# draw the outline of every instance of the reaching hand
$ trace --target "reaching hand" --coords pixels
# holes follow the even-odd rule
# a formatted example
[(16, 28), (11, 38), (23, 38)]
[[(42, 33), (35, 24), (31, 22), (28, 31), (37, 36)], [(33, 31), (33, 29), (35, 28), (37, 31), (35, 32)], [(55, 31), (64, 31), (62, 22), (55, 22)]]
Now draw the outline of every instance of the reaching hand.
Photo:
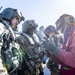
[(56, 47), (54, 43), (53, 43), (49, 40), (47, 40), (43, 42), (43, 45), (45, 49), (49, 50), (55, 55), (57, 55), (58, 54), (60, 49)]

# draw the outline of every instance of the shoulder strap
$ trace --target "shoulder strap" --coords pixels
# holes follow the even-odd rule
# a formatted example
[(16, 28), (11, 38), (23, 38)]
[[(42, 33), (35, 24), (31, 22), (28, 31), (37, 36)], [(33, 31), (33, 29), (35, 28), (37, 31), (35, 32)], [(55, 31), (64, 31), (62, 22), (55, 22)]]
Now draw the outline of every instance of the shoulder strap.
[(22, 32), (21, 35), (23, 35), (28, 41), (31, 45), (34, 45), (35, 44), (32, 38), (27, 34)]
[(3, 24), (9, 31), (10, 32), (13, 39), (14, 41), (15, 39), (15, 35), (12, 29), (9, 25), (5, 20), (2, 20), (1, 23), (3, 23)]

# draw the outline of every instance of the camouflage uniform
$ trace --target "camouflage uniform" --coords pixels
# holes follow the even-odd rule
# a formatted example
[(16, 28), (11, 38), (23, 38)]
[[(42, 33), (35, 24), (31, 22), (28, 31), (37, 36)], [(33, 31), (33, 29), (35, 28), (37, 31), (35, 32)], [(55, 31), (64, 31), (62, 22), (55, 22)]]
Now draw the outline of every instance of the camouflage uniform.
[[(8, 30), (6, 29), (3, 24), (1, 23), (0, 25), (3, 25), (4, 29), (5, 28), (4, 31), (6, 33), (4, 33), (3, 38), (3, 40), (1, 37), (1, 44), (2, 42), (1, 46), (1, 50), (0, 48), (1, 52), (0, 51), (1, 54), (0, 55), (2, 59), (2, 64), (3, 62), (4, 68), (5, 66), (7, 70), (10, 70), (12, 68), (17, 67), (19, 63), (18, 63), (16, 55), (16, 52), (13, 51), (16, 51), (17, 49), (15, 46), (15, 42), (13, 45), (12, 42), (8, 48), (8, 45), (10, 41), (9, 37), (8, 37), (6, 36), (8, 35), (10, 34)], [(11, 50), (14, 49), (16, 50)], [(14, 52), (15, 54), (12, 53)], [(1, 31), (1, 27), (0, 29)], [(7, 34), (7, 35), (4, 35), (6, 34)], [(6, 39), (6, 37), (8, 38)], [(3, 29), (3, 28), (2, 27), (2, 29)], [(5, 40), (7, 41), (4, 41)], [(7, 42), (8, 42), (8, 43), (7, 44)], [(5, 47), (4, 48), (4, 46), (5, 46)], [(16, 66), (16, 64), (17, 64), (17, 65)], [(13, 66), (12, 67), (12, 65), (13, 65)]]
[[(39, 57), (39, 48), (38, 43), (37, 45), (33, 38), (34, 31), (36, 28), (36, 22), (35, 24), (34, 20), (29, 20), (25, 21), (25, 23), (21, 26), (25, 26), (26, 27), (22, 27), (22, 32), (20, 36), (19, 35), (19, 39), (18, 37), (17, 40), (23, 50), (24, 54), (24, 57), (22, 69), (23, 70), (25, 75), (39, 75), (40, 71), (40, 65), (41, 61)], [(32, 29), (29, 29), (30, 28)]]
[(17, 12), (17, 9), (7, 8), (5, 9), (4, 9), (2, 13), (0, 15), (0, 27), (1, 25), (0, 30), (0, 70), (3, 72), (0, 72), (0, 75), (9, 75), (7, 74), (11, 75), (15, 75), (13, 74), (17, 75), (17, 71), (16, 73), (18, 67), (19, 67), (21, 61), (19, 60), (21, 60), (21, 56), (19, 48), (19, 46), (15, 41), (15, 34), (14, 34), (12, 26), (10, 22), (11, 22), (11, 21), (14, 17), (18, 17), (19, 20), (20, 18), (19, 22), (20, 21), (22, 20), (21, 19)]
[[(1, 51), (2, 43), (3, 45), (2, 38), (0, 38), (0, 75), (8, 75), (7, 69), (6, 68), (3, 63)], [(0, 24), (1, 25), (0, 30), (0, 36), (1, 36), (4, 26), (3, 27), (1, 22)]]

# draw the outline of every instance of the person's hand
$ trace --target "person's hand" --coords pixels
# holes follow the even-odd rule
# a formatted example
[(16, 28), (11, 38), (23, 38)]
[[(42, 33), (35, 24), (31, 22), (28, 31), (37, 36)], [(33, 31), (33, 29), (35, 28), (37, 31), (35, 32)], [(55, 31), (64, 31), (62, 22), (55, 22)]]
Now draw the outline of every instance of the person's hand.
[(56, 47), (56, 45), (49, 40), (47, 40), (43, 42), (43, 45), (45, 49), (51, 51), (54, 55), (58, 55), (60, 49)]

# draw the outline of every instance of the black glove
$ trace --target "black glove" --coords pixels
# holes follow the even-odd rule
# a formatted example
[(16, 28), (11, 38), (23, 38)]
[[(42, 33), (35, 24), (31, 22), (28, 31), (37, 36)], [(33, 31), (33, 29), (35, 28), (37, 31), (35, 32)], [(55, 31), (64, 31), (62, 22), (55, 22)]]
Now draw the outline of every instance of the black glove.
[(57, 46), (56, 48), (56, 45), (51, 42), (50, 40), (45, 40), (47, 41), (44, 41), (43, 45), (45, 49), (50, 50), (53, 54), (57, 56), (60, 50)]

